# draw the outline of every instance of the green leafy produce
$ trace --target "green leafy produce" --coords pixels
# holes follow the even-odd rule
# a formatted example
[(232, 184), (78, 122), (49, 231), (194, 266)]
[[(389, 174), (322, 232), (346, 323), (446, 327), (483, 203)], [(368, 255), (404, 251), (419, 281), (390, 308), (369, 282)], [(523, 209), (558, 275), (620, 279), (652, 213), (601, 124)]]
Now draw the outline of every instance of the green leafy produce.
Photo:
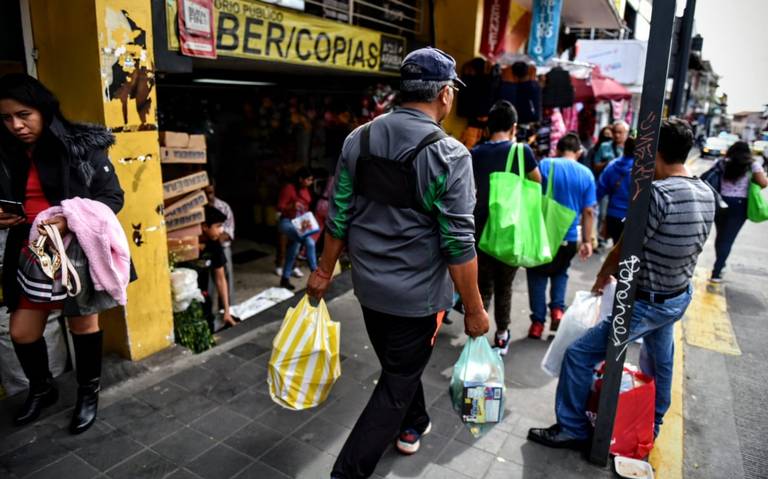
[(209, 349), (215, 345), (215, 341), (204, 316), (202, 306), (198, 301), (193, 301), (185, 311), (174, 314), (174, 332), (176, 342), (197, 354)]

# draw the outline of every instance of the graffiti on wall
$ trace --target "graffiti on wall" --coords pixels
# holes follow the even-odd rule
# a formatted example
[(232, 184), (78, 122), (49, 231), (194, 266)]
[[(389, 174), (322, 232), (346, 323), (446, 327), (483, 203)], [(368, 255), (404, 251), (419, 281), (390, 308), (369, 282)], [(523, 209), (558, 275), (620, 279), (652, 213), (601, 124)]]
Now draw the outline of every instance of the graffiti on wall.
[(114, 132), (151, 130), (156, 129), (154, 105), (154, 92), (155, 80), (152, 60), (148, 48), (149, 37), (145, 25), (151, 25), (135, 18), (137, 15), (124, 10), (106, 6), (105, 11), (105, 30), (102, 42), (102, 77), (107, 118)]

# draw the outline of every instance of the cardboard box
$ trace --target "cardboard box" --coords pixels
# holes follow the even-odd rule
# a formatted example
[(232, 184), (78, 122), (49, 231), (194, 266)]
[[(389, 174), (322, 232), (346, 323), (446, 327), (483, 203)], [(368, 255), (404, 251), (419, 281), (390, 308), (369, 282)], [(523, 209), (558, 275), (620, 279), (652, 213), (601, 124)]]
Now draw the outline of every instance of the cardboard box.
[(209, 182), (207, 173), (204, 171), (196, 173), (163, 183), (164, 199), (177, 197), (208, 186)]
[(166, 228), (169, 232), (199, 224), (205, 221), (205, 216), (203, 208), (195, 210), (166, 222)]
[(189, 144), (189, 136), (187, 133), (179, 132), (164, 131), (159, 132), (160, 141), (160, 145), (171, 148), (187, 148)]
[(207, 161), (206, 149), (177, 148), (161, 147), (160, 152), (161, 163), (170, 164), (170, 163), (193, 164), (205, 164)]
[(186, 213), (192, 210), (198, 209), (204, 206), (209, 202), (204, 191), (199, 190), (181, 198), (181, 199), (167, 206), (164, 211), (166, 221), (173, 219)]
[(206, 140), (205, 135), (201, 134), (190, 134), (187, 148), (192, 149), (199, 149), (206, 150)]
[(180, 238), (170, 238), (167, 240), (169, 253), (173, 255), (176, 262), (191, 261), (199, 258), (200, 252), (198, 236), (187, 236)]
[(186, 237), (192, 236), (199, 237), (202, 233), (202, 228), (200, 224), (196, 224), (191, 226), (175, 230), (167, 233), (167, 239), (180, 239)]

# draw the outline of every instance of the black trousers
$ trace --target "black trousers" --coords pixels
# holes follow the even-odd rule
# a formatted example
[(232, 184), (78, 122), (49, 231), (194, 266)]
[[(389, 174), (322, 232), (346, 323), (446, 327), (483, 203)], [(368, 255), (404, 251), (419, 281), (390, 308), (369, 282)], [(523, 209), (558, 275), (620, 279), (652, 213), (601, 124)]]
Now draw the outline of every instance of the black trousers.
[(392, 316), (363, 307), (363, 314), (368, 334), (376, 354), (382, 366), (382, 372), (370, 399), (346, 441), (333, 468), (332, 477), (342, 479), (368, 478), (372, 475), (381, 456), (403, 430), (410, 428), (423, 432), (429, 423), (421, 378), (432, 352), (434, 340), (442, 320), (443, 313), (420, 318)]
[(624, 226), (624, 222), (622, 218), (611, 216), (606, 216), (606, 224), (609, 237), (612, 239), (614, 245), (617, 244), (623, 232)]
[(487, 311), (493, 298), (494, 303), (494, 316), (497, 332), (503, 332), (507, 330), (510, 324), (512, 292), (512, 285), (518, 268), (506, 264), (478, 250), (478, 284), (484, 307)]

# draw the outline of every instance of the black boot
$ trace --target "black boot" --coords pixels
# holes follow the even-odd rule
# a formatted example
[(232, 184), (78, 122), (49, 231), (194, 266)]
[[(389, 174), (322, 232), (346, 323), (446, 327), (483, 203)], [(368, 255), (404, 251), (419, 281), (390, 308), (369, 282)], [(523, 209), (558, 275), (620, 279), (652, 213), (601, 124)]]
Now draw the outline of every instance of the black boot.
[(81, 434), (91, 427), (96, 420), (100, 387), (100, 380), (102, 365), (102, 343), (103, 333), (100, 331), (95, 333), (78, 335), (72, 333), (76, 361), (78, 388), (77, 400), (70, 425), (70, 433), (75, 434)]
[(14, 425), (19, 426), (33, 422), (39, 417), (42, 409), (54, 404), (58, 399), (58, 392), (53, 383), (52, 377), (49, 370), (47, 348), (45, 338), (41, 338), (33, 343), (23, 344), (12, 342), (18, 359), (25, 374), (29, 381), (29, 391), (28, 396), (22, 408), (14, 418)]

